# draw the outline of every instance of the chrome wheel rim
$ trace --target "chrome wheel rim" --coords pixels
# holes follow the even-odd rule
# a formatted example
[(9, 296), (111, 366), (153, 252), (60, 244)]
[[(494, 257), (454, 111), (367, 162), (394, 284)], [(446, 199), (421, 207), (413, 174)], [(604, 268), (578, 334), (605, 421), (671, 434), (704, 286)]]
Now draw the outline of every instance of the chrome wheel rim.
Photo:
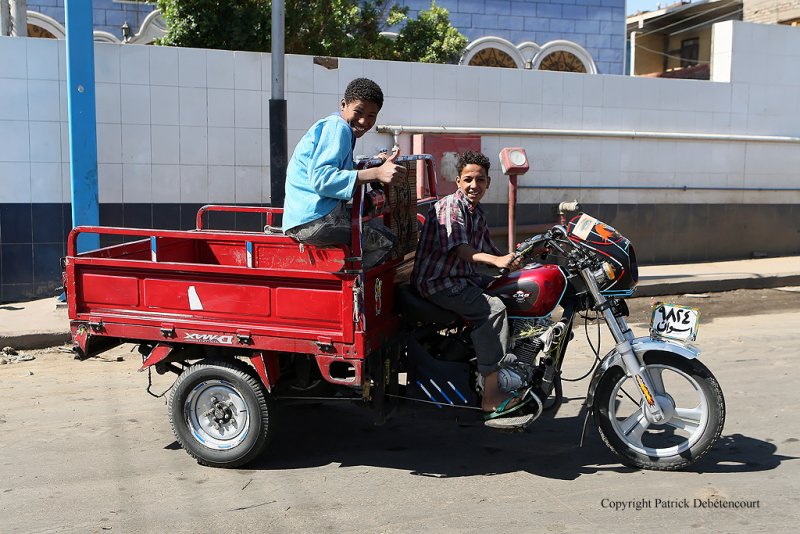
[[(709, 402), (696, 379), (681, 370), (665, 365), (647, 365), (656, 393), (656, 397), (663, 408), (665, 419), (657, 425), (647, 417), (644, 401), (636, 403), (630, 399), (639, 397), (638, 389), (630, 377), (625, 376), (617, 382), (610, 396), (608, 410), (609, 420), (614, 431), (627, 447), (634, 451), (652, 458), (664, 458), (679, 455), (687, 451), (700, 440), (708, 424), (709, 416)], [(629, 386), (625, 392), (625, 385)]]
[(240, 391), (232, 384), (223, 380), (206, 380), (194, 387), (187, 397), (184, 407), (185, 417), (190, 430), (195, 439), (207, 447), (217, 450), (227, 450), (239, 445), (247, 436), (250, 425), (250, 418), (246, 403)]

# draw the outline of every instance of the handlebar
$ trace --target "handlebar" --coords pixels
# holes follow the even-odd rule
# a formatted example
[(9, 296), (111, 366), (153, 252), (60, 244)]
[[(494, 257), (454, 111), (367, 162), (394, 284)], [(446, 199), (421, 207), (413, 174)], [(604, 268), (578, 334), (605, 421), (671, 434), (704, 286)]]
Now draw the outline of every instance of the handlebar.
[[(556, 225), (543, 234), (538, 234), (527, 239), (519, 244), (516, 248), (512, 261), (524, 256), (544, 243), (555, 248), (561, 252), (565, 253), (556, 241), (560, 237), (567, 239), (568, 235), (567, 229), (561, 225)], [(500, 275), (505, 275), (509, 273), (509, 268), (500, 268)]]

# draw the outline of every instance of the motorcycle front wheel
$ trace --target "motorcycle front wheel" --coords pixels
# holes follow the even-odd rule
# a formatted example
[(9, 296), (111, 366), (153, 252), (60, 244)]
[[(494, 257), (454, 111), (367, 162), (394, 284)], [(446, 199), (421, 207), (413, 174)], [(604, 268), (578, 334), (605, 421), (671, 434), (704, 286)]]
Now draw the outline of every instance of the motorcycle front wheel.
[(699, 361), (686, 359), (671, 353), (651, 352), (643, 358), (654, 383), (655, 393), (665, 417), (657, 423), (650, 418), (636, 383), (618, 366), (610, 368), (598, 384), (593, 403), (594, 418), (604, 442), (620, 459), (623, 464), (633, 467), (654, 470), (679, 470), (694, 463), (708, 453), (721, 434), (725, 418), (725, 405), (721, 388), (712, 373)]

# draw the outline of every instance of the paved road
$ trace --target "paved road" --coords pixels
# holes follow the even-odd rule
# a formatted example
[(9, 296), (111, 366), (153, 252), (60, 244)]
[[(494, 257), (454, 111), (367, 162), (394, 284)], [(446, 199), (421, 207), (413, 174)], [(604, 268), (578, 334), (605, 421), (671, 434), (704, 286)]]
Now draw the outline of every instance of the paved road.
[[(248, 469), (223, 470), (200, 467), (174, 443), (163, 402), (144, 393), (147, 376), (136, 372), (138, 354), (125, 348), (81, 363), (58, 351), (37, 351), (35, 361), (0, 366), (0, 382), (5, 407), (0, 413), (0, 530), (7, 532), (192, 532), (204, 531), (333, 532), (499, 532), (543, 530), (552, 532), (645, 531), (667, 526), (676, 531), (715, 532), (752, 532), (795, 531), (800, 515), (795, 507), (800, 490), (800, 423), (796, 415), (800, 348), (800, 295), (755, 291), (722, 294), (692, 301), (708, 312), (699, 335), (705, 363), (715, 372), (727, 397), (728, 417), (721, 443), (690, 471), (675, 473), (634, 471), (620, 466), (592, 429), (583, 448), (577, 444), (582, 422), (577, 416), (587, 381), (564, 386), (568, 401), (555, 419), (539, 420), (527, 433), (510, 435), (438, 418), (435, 412), (409, 413), (380, 428), (371, 425), (368, 413), (354, 405), (294, 407), (280, 412), (279, 430), (267, 454)], [(591, 357), (578, 332), (565, 368), (565, 376), (577, 376), (590, 366)], [(695, 500), (732, 503), (758, 501), (758, 508), (716, 509), (694, 507)], [(633, 318), (645, 317), (649, 299), (632, 300)], [(156, 376), (155, 391), (169, 386), (169, 378)], [(763, 314), (765, 302), (784, 302)], [(612, 501), (626, 502), (626, 510), (612, 508)]]

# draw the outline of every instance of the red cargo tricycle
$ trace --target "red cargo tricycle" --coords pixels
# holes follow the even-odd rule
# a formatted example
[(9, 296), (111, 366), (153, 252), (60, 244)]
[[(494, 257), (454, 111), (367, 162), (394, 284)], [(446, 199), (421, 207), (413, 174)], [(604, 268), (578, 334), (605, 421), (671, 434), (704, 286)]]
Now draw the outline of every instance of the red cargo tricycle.
[[(142, 370), (177, 374), (168, 402), (169, 419), (179, 444), (201, 464), (220, 467), (242, 466), (262, 453), (274, 431), (273, 410), (283, 399), (351, 399), (373, 407), (377, 423), (384, 422), (402, 399), (479, 414), (482, 380), (477, 372), (468, 323), (415, 294), (409, 286), (417, 239), (418, 208), (436, 200), (436, 176), (430, 155), (398, 157), (409, 169), (407, 184), (381, 192), (358, 188), (352, 203), (352, 246), (304, 246), (280, 233), (212, 230), (206, 227), (207, 214), (222, 211), (260, 215), (271, 230), (283, 210), (268, 207), (206, 206), (198, 211), (196, 229), (189, 231), (78, 227), (71, 231), (65, 263), (65, 283), (74, 347), (78, 357), (87, 357), (124, 342), (138, 343), (143, 359)], [(510, 321), (512, 358), (501, 371), (504, 387), (527, 402), (511, 416), (491, 420), (493, 427), (520, 430), (546, 411), (555, 414), (561, 401), (561, 369), (576, 318), (591, 312), (608, 325), (616, 345), (594, 368), (585, 403), (586, 417), (593, 415), (605, 443), (626, 465), (657, 469), (682, 469), (708, 453), (722, 431), (725, 407), (721, 389), (711, 372), (698, 360), (699, 352), (691, 343), (697, 335), (697, 311), (667, 304), (655, 307), (650, 335), (635, 338), (625, 320), (627, 309), (624, 299), (632, 294), (638, 278), (634, 246), (613, 228), (584, 213), (520, 244), (515, 252), (526, 259), (526, 267), (514, 273), (501, 273), (487, 290), (505, 301)], [(379, 220), (399, 236), (388, 262), (366, 271), (361, 262), (360, 228), (371, 220)], [(133, 241), (78, 254), (75, 246), (80, 233), (122, 236)]]

